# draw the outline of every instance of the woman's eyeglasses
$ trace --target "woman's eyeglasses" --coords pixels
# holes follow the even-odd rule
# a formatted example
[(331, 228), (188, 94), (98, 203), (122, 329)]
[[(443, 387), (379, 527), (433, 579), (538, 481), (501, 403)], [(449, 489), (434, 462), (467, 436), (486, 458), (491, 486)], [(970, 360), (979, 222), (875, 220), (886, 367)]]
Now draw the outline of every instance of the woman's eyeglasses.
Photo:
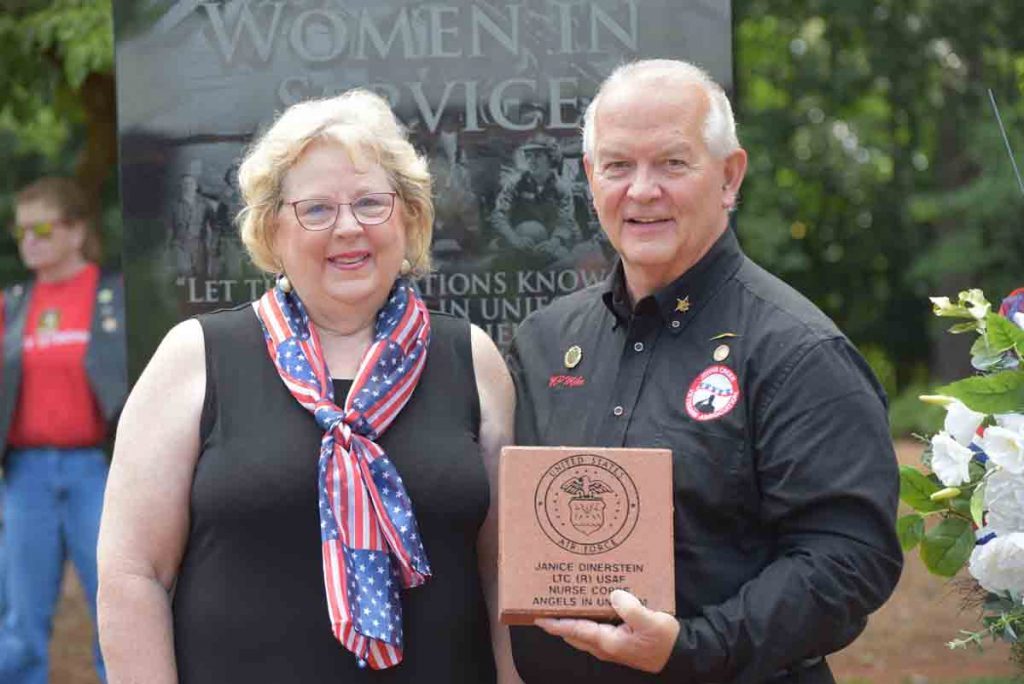
[(16, 242), (21, 242), (29, 231), (37, 238), (45, 239), (50, 237), (53, 234), (55, 222), (51, 221), (49, 222), (41, 222), (25, 226), (21, 225), (14, 225), (10, 231)]
[(281, 202), (282, 206), (289, 205), (293, 208), (296, 218), (302, 227), (310, 231), (319, 231), (328, 229), (334, 226), (338, 218), (340, 207), (344, 205), (349, 206), (356, 221), (363, 226), (382, 224), (390, 218), (393, 213), (397, 192), (381, 192), (363, 195), (350, 202), (337, 202), (326, 199), (307, 199), (290, 202)]

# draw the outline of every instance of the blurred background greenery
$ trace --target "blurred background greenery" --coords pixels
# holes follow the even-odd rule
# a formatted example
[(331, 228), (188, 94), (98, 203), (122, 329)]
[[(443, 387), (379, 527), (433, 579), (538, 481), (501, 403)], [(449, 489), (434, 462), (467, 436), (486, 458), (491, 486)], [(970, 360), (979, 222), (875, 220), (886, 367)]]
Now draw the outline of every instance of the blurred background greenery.
[[(967, 341), (951, 336), (930, 316), (927, 295), (954, 295), (966, 286), (982, 287), (994, 302), (1023, 282), (1024, 231), (1020, 225), (1024, 203), (988, 101), (987, 89), (994, 91), (1015, 150), (1024, 153), (1024, 30), (1024, 4), (1019, 0), (734, 0), (735, 77), (740, 138), (752, 158), (738, 217), (739, 234), (750, 256), (812, 298), (855, 341), (877, 372), (892, 400), (891, 417), (895, 434), (932, 431), (938, 418), (915, 398), (933, 384), (969, 373)], [(120, 263), (121, 226), (117, 207), (115, 101), (110, 0), (3, 0), (0, 35), (0, 225), (10, 225), (12, 191), (41, 174), (76, 175), (99, 201), (109, 264)], [(22, 277), (12, 240), (0, 239), (0, 284)]]
[[(0, 161), (0, 225), (9, 226), (13, 219), (13, 192), (40, 176), (50, 174), (76, 176), (96, 202), (104, 237), (105, 262), (112, 267), (120, 266), (121, 226), (117, 195), (117, 156), (116, 115), (111, 0), (0, 0)], [(0, 245), (0, 285), (24, 277), (13, 241), (5, 230)]]

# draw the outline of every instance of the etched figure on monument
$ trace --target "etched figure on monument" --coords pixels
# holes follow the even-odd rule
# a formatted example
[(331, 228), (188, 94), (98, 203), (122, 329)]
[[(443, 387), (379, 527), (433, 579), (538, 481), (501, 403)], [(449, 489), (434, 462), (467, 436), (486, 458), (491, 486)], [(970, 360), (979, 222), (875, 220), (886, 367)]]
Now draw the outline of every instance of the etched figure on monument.
[(497, 195), (490, 220), (496, 234), (490, 248), (515, 252), (517, 261), (524, 266), (537, 268), (568, 257), (572, 249), (581, 239), (580, 230), (575, 220), (572, 187), (561, 177), (562, 151), (557, 141), (550, 135), (538, 133), (517, 149), (515, 155), (515, 167), (502, 169), (501, 187)]
[(214, 202), (200, 192), (198, 179), (193, 174), (182, 174), (179, 184), (179, 196), (172, 206), (171, 217), (170, 248), (174, 254), (174, 262), (177, 275), (181, 276), (204, 275), (209, 269), (206, 259), (211, 250), (214, 237), (213, 226), (216, 211)]
[(244, 205), (239, 189), (237, 176), (240, 160), (235, 159), (224, 173), (224, 187), (215, 201), (215, 208), (213, 226), (212, 248), (208, 256), (208, 274), (212, 277), (239, 277), (243, 275), (248, 260), (235, 225), (235, 219)]
[(433, 254), (440, 267), (449, 266), (459, 270), (480, 265), (473, 262), (480, 248), (481, 233), (480, 206), (473, 187), (465, 150), (461, 147), (458, 132), (463, 123), (463, 114), (456, 112), (449, 112), (444, 115), (439, 128), (434, 149), (429, 152), (429, 168), (434, 181), (434, 200), (435, 212)]

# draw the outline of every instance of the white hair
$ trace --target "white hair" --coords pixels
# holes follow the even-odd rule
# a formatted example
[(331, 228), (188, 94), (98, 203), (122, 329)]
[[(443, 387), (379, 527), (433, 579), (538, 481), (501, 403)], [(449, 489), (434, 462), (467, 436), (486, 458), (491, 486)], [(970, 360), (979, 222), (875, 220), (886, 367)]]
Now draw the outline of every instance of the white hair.
[(708, 73), (696, 65), (681, 60), (661, 59), (648, 59), (625, 64), (618, 67), (601, 83), (594, 98), (585, 111), (582, 132), (582, 144), (584, 152), (590, 159), (594, 160), (596, 141), (596, 114), (603, 94), (616, 86), (631, 80), (648, 79), (670, 80), (675, 84), (694, 84), (700, 86), (707, 96), (709, 105), (702, 129), (703, 139), (711, 154), (718, 158), (724, 158), (739, 148), (735, 121), (731, 105), (722, 87), (712, 79)]

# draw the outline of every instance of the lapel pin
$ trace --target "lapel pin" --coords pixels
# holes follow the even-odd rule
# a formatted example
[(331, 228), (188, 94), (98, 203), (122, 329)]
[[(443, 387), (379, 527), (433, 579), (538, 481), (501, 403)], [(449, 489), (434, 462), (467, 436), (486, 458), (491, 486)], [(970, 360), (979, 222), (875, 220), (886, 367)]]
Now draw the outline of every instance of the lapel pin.
[(573, 369), (579, 364), (582, 358), (582, 349), (577, 345), (573, 345), (565, 352), (564, 359), (564, 364), (567, 369)]

